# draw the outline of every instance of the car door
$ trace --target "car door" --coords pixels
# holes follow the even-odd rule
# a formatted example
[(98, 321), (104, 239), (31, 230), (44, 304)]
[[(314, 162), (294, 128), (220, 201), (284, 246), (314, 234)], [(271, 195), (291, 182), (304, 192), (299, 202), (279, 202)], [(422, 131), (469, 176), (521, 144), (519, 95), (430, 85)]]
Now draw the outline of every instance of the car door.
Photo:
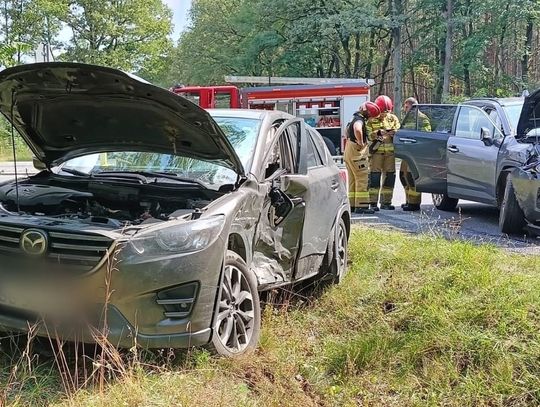
[(495, 191), (497, 159), (503, 136), (500, 130), (493, 122), (485, 111), (475, 106), (461, 105), (459, 109), (455, 124), (455, 130), (453, 136), (448, 139), (447, 150), (448, 185), (448, 196), (492, 204), (496, 204), (496, 196)]
[[(253, 262), (261, 286), (276, 284), (292, 281), (301, 247), (301, 241), (305, 218), (305, 194), (308, 189), (307, 174), (305, 159), (301, 159), (300, 154), (302, 147), (302, 140), (297, 136), (303, 132), (304, 124), (301, 119), (292, 119), (283, 123), (275, 133), (262, 161), (264, 180), (259, 187), (266, 195), (255, 235)], [(285, 214), (280, 214), (278, 203), (282, 192), (293, 205)]]
[(302, 235), (302, 246), (299, 256), (298, 266), (294, 280), (301, 279), (316, 273), (326, 252), (330, 235), (340, 207), (343, 203), (342, 199), (344, 195), (344, 185), (338, 169), (335, 165), (328, 165), (328, 158), (322, 145), (323, 141), (320, 135), (313, 130), (309, 129), (302, 135), (306, 138), (305, 148), (306, 166), (308, 187), (304, 196), (306, 208), (306, 213), (304, 227)]
[(446, 193), (447, 183), (446, 150), (457, 105), (415, 105), (404, 118), (400, 129), (394, 138), (396, 156), (407, 162), (414, 179), (418, 191), (432, 193)]

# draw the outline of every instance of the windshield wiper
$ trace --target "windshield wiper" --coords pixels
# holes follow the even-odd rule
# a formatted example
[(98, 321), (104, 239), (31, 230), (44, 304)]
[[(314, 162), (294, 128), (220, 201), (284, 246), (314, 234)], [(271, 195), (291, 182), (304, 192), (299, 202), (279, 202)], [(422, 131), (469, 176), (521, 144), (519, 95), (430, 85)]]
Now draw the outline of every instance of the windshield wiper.
[(192, 179), (180, 177), (174, 173), (165, 172), (143, 171), (101, 171), (92, 174), (95, 176), (102, 176), (100, 175), (109, 176), (120, 176), (124, 175), (129, 176), (130, 174), (138, 176), (142, 176), (147, 178), (151, 177), (156, 179), (161, 178), (168, 179), (180, 182), (185, 183), (195, 184), (204, 188), (206, 188), (201, 182)]
[(84, 177), (88, 177), (92, 175), (85, 172), (70, 168), (62, 168), (64, 167), (60, 168), (60, 171), (68, 173), (74, 175)]

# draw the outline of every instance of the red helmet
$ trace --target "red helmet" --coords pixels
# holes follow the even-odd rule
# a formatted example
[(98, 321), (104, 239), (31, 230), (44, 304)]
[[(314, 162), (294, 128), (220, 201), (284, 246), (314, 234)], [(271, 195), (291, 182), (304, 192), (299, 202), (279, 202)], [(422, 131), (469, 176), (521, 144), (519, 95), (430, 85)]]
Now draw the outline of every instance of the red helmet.
[(391, 112), (393, 109), (393, 103), (391, 99), (388, 96), (384, 95), (380, 95), (375, 99), (375, 103), (379, 108), (381, 112)]
[(375, 103), (368, 101), (366, 102), (365, 102), (361, 105), (360, 110), (363, 112), (367, 112), (367, 117), (370, 118), (378, 117), (380, 115), (381, 111), (379, 107)]

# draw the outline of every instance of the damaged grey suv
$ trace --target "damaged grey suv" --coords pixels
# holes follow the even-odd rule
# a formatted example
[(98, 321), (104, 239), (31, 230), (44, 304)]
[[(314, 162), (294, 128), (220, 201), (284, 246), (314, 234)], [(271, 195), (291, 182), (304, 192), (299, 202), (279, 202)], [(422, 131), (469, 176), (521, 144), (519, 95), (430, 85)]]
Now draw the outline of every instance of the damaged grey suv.
[(350, 215), (345, 185), (320, 135), (299, 119), (279, 111), (217, 110), (208, 112), (177, 95), (122, 72), (104, 67), (67, 63), (47, 63), (15, 67), (0, 72), (0, 110), (32, 150), (39, 173), (0, 185), (0, 331), (23, 332), (31, 329), (39, 335), (93, 343), (97, 332), (119, 347), (179, 348), (207, 344), (221, 355), (234, 356), (256, 348), (262, 320), (258, 292), (308, 279), (339, 282), (346, 270)]

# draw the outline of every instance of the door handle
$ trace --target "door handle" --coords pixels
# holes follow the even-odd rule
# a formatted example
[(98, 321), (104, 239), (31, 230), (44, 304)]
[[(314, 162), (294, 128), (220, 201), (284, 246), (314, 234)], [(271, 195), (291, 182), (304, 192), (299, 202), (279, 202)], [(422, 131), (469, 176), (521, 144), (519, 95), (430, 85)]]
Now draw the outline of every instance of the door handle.
[(450, 147), (449, 145), (447, 149), (449, 152), (456, 153), (460, 151), (456, 146), (452, 145)]
[(404, 143), (416, 143), (417, 141), (416, 139), (403, 137), (398, 139), (400, 140), (400, 141)]

